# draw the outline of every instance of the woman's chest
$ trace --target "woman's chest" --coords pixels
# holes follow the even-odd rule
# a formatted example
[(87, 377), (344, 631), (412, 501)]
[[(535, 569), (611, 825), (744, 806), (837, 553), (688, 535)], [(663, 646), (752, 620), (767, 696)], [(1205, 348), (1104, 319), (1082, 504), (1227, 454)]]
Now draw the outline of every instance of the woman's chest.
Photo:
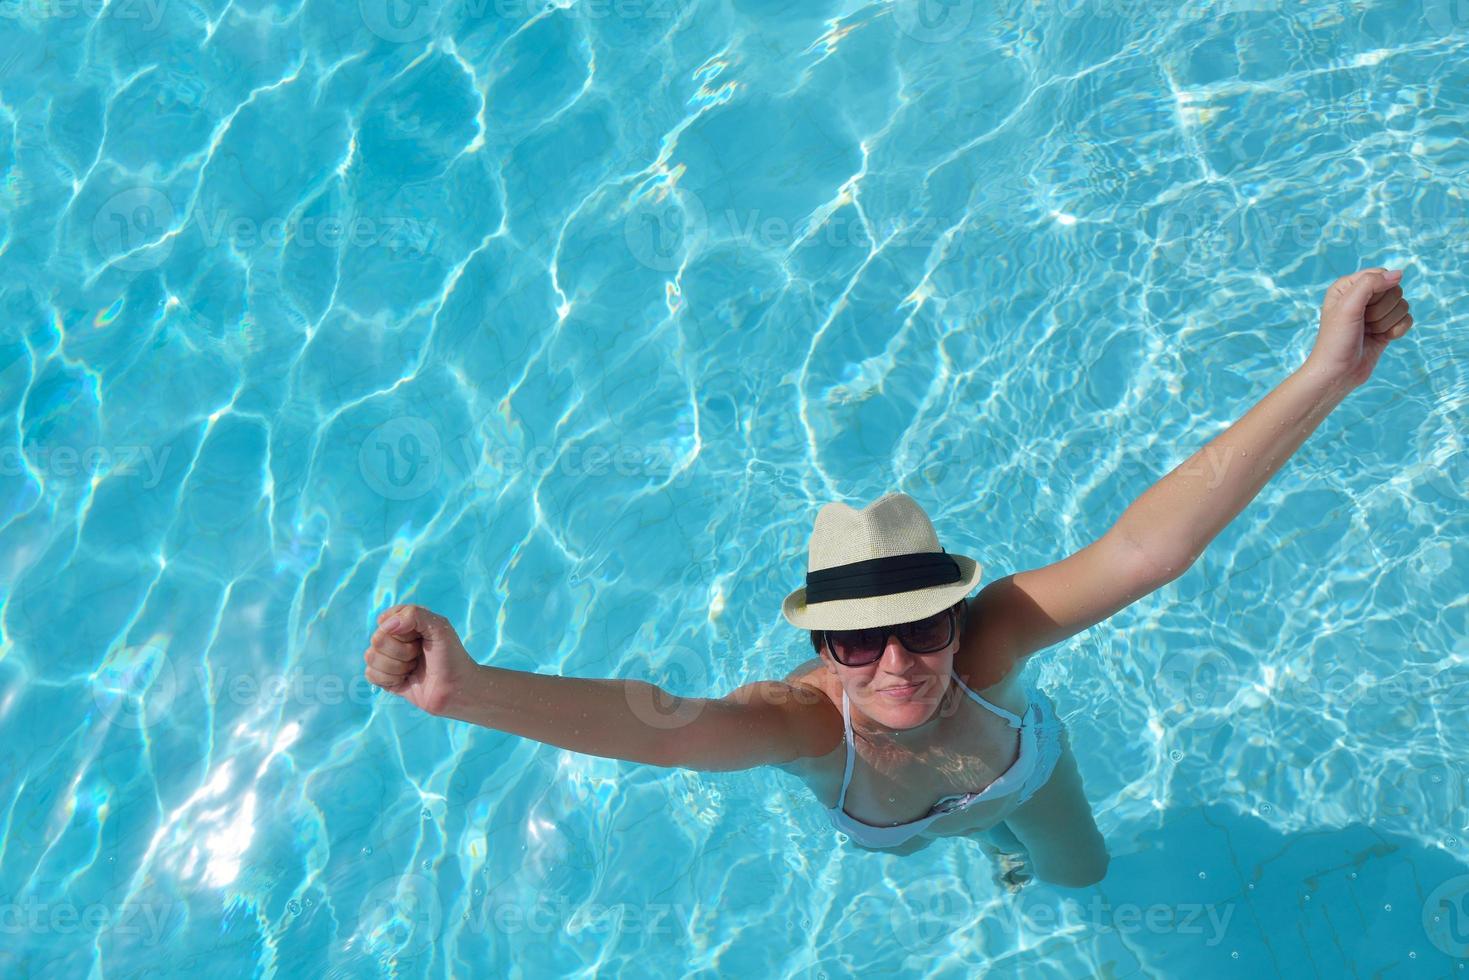
[[(1021, 745), (1020, 732), (1009, 721), (965, 696), (951, 718), (941, 719), (934, 739), (910, 746), (882, 737), (866, 737), (854, 730), (851, 756), (852, 770), (841, 809), (860, 822), (878, 826), (910, 822), (926, 816), (940, 799), (984, 790), (1018, 761)], [(992, 799), (981, 798), (960, 811), (938, 818), (929, 825), (926, 832), (937, 835), (961, 834), (991, 826), (1006, 814), (1011, 793)], [(806, 782), (827, 808), (838, 805), (849, 751), (846, 742), (820, 760), (809, 760)], [(1025, 694), (993, 688), (984, 695), (1021, 716), (1026, 711)]]

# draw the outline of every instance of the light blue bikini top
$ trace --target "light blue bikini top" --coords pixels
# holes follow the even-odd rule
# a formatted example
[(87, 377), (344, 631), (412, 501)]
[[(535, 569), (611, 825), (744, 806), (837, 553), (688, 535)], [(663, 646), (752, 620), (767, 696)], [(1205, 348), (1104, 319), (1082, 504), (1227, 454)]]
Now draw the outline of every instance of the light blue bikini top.
[[(934, 804), (927, 815), (914, 821), (887, 826), (874, 826), (857, 820), (846, 813), (843, 808), (854, 764), (855, 750), (851, 723), (849, 697), (844, 689), (842, 705), (845, 731), (846, 761), (841, 791), (836, 806), (827, 809), (833, 825), (859, 843), (869, 847), (889, 847), (901, 844), (922, 832), (934, 819), (965, 809), (975, 803), (1008, 795), (1020, 789), (1033, 769), (1037, 754), (1034, 727), (1012, 712), (988, 701), (973, 691), (956, 674), (952, 677), (972, 699), (1003, 718), (1019, 733), (1019, 755), (1008, 769), (981, 790), (945, 797)], [(1036, 708), (1033, 701), (1026, 714), (1032, 714)]]

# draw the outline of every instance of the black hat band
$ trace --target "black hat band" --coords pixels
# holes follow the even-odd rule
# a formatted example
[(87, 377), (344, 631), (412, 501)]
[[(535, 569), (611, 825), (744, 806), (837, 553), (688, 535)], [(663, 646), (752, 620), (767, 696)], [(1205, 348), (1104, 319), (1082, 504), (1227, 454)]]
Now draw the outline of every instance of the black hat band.
[(954, 583), (962, 578), (960, 567), (953, 557), (942, 552), (900, 555), (870, 559), (807, 573), (805, 599), (808, 604), (835, 600), (864, 598), (917, 590), (933, 586)]

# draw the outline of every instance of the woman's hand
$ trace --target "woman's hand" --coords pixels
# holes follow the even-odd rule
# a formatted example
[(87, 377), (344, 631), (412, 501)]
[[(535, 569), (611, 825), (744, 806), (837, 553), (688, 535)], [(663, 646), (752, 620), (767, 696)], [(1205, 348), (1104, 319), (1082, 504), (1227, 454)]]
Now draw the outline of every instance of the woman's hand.
[(1380, 267), (1371, 267), (1339, 279), (1329, 287), (1321, 312), (1319, 334), (1304, 367), (1352, 389), (1360, 385), (1370, 377), (1383, 350), (1393, 341), (1402, 338), (1414, 323), (1399, 283), (1403, 270), (1390, 272)]
[(372, 636), (369, 649), (364, 653), (365, 676), (372, 683), (399, 696), (432, 715), (442, 715), (466, 688), (468, 680), (478, 667), (465, 650), (456, 632), (445, 618), (419, 606), (403, 605), (389, 608), (378, 616), (379, 627)]

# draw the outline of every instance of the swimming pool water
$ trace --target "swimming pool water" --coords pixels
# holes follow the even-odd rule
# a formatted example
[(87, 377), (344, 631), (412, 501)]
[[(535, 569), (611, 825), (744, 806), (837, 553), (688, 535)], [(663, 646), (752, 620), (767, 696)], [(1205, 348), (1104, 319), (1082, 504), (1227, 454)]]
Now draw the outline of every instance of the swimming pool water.
[[(1454, 0), (1390, 3), (723, 0), (718, 2), (23, 0), (0, 3), (0, 737), (0, 976), (982, 976), (1465, 976), (1469, 955), (1469, 810), (1464, 288), (1469, 13)], [(806, 653), (777, 604), (800, 579), (815, 509), (905, 490), (929, 511), (947, 548), (978, 557), (988, 579), (1058, 559), (1102, 534), (1130, 502), (1281, 382), (1309, 351), (1322, 292), (1334, 277), (1373, 263), (1402, 267), (1418, 324), (1182, 578), (1031, 663), (1065, 719), (1113, 864), (1097, 888), (1000, 891), (974, 842), (947, 840), (902, 859), (844, 846), (806, 791), (778, 773), (701, 774), (621, 764), (425, 716), (362, 682), (361, 656), (378, 610), (412, 600), (448, 615), (477, 659), (516, 669), (653, 681), (680, 695), (713, 695), (791, 670)]]

